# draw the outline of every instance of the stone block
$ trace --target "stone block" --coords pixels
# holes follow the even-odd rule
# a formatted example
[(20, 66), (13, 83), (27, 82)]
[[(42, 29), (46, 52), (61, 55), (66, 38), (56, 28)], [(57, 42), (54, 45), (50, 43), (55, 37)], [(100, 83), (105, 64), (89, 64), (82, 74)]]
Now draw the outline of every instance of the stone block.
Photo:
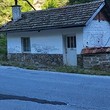
[(9, 60), (14, 61), (28, 63), (32, 63), (36, 64), (34, 63), (38, 64), (53, 65), (63, 65), (63, 55), (61, 54), (33, 54), (27, 53), (23, 54), (17, 53), (19, 54), (13, 54), (12, 53), (8, 54), (9, 57), (8, 58)]

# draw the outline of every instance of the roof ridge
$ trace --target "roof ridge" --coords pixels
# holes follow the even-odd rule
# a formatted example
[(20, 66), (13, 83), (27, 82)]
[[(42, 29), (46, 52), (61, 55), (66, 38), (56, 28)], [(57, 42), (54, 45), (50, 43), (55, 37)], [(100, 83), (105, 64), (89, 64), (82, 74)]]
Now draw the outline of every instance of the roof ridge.
[(33, 11), (23, 12), (22, 11), (23, 14), (28, 13), (32, 13), (39, 12), (43, 11), (41, 12), (45, 11), (56, 10), (70, 8), (68, 7), (72, 8), (70, 7), (81, 6), (86, 5), (94, 3), (98, 3), (106, 1), (104, 0), (98, 0), (90, 2), (89, 2), (77, 4), (69, 5), (57, 8), (52, 8), (41, 10), (34, 11), (33, 9)]

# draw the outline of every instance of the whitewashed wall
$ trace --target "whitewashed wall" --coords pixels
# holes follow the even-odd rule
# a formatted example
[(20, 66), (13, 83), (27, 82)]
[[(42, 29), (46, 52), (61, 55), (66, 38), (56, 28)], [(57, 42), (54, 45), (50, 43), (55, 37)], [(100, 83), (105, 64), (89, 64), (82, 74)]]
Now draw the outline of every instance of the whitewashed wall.
[(52, 30), (48, 30), (37, 32), (38, 31), (34, 32), (36, 31), (26, 32), (10, 33), (7, 34), (7, 41), (8, 53), (22, 53), (21, 46), (21, 37), (30, 37), (31, 43), (31, 53), (40, 53), (57, 54), (62, 54), (64, 53), (64, 49), (63, 44), (64, 44), (63, 40), (63, 36), (68, 35), (76, 35), (77, 43), (77, 54), (81, 54), (80, 53), (83, 47), (83, 43), (82, 28), (73, 28), (69, 29), (69, 28), (67, 29), (62, 29)]
[(34, 53), (43, 53), (46, 54), (44, 53), (53, 54), (62, 54), (63, 52), (62, 37), (60, 33), (58, 33), (55, 31), (51, 32), (53, 31), (40, 31), (42, 32), (37, 32), (33, 35), (30, 36), (32, 36), (31, 39), (31, 52)]
[(15, 34), (7, 34), (7, 47), (8, 53), (21, 53), (21, 44), (20, 37), (19, 37)]
[(110, 46), (110, 24), (106, 21), (100, 21), (100, 22), (97, 20), (93, 20), (89, 25), (84, 28), (83, 33), (83, 46), (86, 47), (106, 47)]
[(62, 48), (63, 48), (62, 45), (62, 39), (61, 35), (58, 34), (54, 32), (48, 31), (42, 32), (44, 31), (40, 32), (35, 32), (31, 31), (33, 32), (25, 32), (13, 33), (9, 33), (7, 36), (8, 46), (7, 44), (8, 48), (8, 53), (20, 53), (22, 52), (21, 47), (21, 37), (30, 37), (31, 49), (31, 53), (45, 53), (54, 54), (58, 53), (56, 54), (61, 54), (63, 53)]

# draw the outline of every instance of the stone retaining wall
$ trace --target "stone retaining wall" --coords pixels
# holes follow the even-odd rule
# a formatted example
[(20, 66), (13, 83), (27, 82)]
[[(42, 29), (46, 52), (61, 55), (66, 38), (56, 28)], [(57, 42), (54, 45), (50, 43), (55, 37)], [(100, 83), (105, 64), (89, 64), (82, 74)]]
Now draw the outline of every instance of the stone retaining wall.
[(31, 54), (27, 53), (19, 54), (21, 53), (17, 54), (10, 54), (12, 53), (8, 54), (8, 59), (12, 61), (23, 63), (32, 63), (36, 64), (51, 65), (63, 65), (63, 55), (61, 54)]
[(83, 55), (83, 67), (88, 68), (96, 66), (101, 67), (103, 69), (110, 69), (110, 53), (105, 53), (107, 54), (95, 54)]
[(80, 54), (78, 54), (77, 57), (77, 63), (78, 67), (83, 67), (83, 56)]
[(110, 47), (106, 48), (97, 48), (83, 49), (82, 52), (82, 56), (81, 54), (82, 58), (83, 66), (85, 68), (89, 68), (93, 67), (97, 69), (97, 68), (101, 68), (99, 69), (110, 71)]

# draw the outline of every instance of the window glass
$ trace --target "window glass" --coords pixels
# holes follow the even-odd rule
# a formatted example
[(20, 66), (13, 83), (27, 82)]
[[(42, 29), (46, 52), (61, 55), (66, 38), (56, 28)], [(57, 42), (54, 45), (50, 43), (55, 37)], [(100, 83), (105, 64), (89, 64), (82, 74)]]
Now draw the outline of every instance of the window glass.
[(69, 36), (71, 37), (67, 37), (67, 48), (76, 48), (76, 36), (72, 37), (74, 36)]
[(29, 52), (30, 50), (30, 38), (24, 37), (25, 38), (21, 38), (22, 47), (22, 51), (25, 52)]
[(76, 48), (76, 36), (74, 36), (74, 48)]
[(75, 48), (74, 47), (73, 37), (72, 36), (70, 41), (71, 45), (71, 48)]
[(70, 48), (70, 37), (67, 37), (67, 48)]

